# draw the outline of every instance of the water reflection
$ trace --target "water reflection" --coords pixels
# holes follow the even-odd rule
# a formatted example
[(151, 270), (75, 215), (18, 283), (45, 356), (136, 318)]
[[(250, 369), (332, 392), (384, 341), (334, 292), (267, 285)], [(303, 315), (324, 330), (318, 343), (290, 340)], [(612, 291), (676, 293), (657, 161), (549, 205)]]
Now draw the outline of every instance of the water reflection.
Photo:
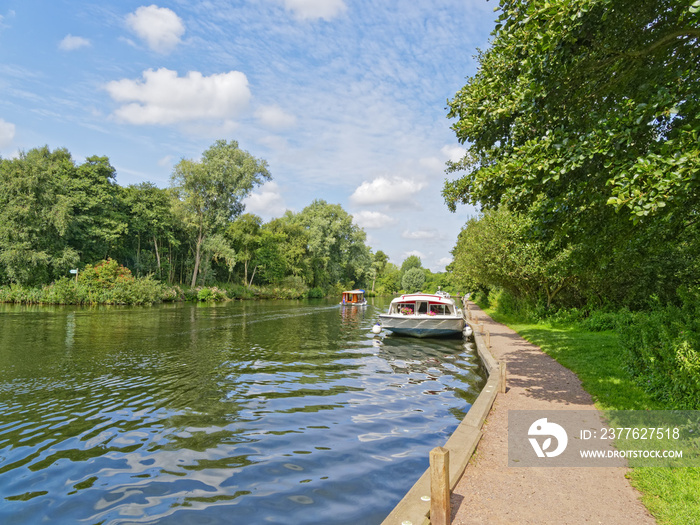
[(443, 443), (465, 413), (485, 380), (475, 357), (458, 341), (435, 341), (373, 336), (370, 329), (384, 303), (361, 308), (342, 308), (330, 302), (235, 302), (224, 305), (169, 305), (147, 308), (52, 308), (0, 306), (0, 494), (1, 523), (33, 523), (48, 517), (52, 522), (127, 523), (379, 523), (426, 467), (429, 448)]

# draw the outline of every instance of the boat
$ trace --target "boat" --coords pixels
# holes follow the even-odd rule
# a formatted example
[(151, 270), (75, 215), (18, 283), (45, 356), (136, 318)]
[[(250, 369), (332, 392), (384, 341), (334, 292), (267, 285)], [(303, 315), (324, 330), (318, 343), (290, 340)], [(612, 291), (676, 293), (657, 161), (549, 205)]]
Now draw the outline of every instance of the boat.
[(465, 326), (465, 321), (462, 311), (448, 293), (441, 291), (434, 294), (415, 293), (402, 295), (392, 300), (387, 313), (379, 315), (382, 328), (388, 329), (397, 334), (422, 338), (427, 337), (448, 337), (461, 335)]
[(360, 289), (353, 290), (347, 291), (342, 292), (341, 305), (352, 306), (366, 306), (367, 302), (364, 296), (365, 291)]

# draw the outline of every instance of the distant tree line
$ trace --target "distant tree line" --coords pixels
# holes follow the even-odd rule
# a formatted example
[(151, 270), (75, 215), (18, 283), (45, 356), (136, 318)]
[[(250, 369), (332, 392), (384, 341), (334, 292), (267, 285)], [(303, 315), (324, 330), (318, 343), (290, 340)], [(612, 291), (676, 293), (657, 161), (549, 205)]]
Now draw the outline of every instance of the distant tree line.
[[(66, 149), (36, 148), (10, 159), (0, 159), (0, 285), (15, 284), (35, 288), (69, 276), (70, 269), (113, 268), (113, 262), (104, 267), (103, 261), (116, 261), (129, 269), (134, 278), (147, 276), (169, 285), (206, 286), (219, 282), (246, 286), (285, 286), (320, 296), (341, 287), (363, 287), (376, 293), (394, 293), (405, 287), (402, 280), (406, 271), (390, 263), (384, 251), (373, 252), (366, 244), (366, 233), (352, 222), (352, 217), (339, 205), (316, 200), (298, 213), (289, 212), (266, 223), (256, 215), (245, 213), (242, 201), (254, 187), (271, 178), (265, 162), (240, 149), (236, 142), (217, 141), (197, 160), (183, 159), (175, 166), (169, 188), (160, 188), (149, 182), (123, 187), (116, 183), (116, 172), (106, 157), (93, 156), (77, 164)], [(421, 268), (422, 281), (404, 283), (412, 289), (426, 284), (426, 277), (437, 275)], [(409, 265), (421, 267), (420, 259), (414, 256), (407, 259)]]

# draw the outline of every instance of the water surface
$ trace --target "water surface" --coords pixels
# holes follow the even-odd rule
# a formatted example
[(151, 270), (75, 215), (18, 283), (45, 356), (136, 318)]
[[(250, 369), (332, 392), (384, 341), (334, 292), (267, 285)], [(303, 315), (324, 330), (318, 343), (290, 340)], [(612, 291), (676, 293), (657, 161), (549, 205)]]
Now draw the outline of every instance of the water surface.
[(365, 308), (341, 307), (331, 301), (264, 301), (203, 305), (181, 304), (150, 307), (35, 307), (0, 305), (0, 524), (53, 523), (263, 524), (379, 524), (423, 472), (431, 448), (443, 444), (466, 413), (485, 381), (478, 359), (460, 340), (421, 340), (371, 333), (371, 327), (389, 303), (379, 299)]

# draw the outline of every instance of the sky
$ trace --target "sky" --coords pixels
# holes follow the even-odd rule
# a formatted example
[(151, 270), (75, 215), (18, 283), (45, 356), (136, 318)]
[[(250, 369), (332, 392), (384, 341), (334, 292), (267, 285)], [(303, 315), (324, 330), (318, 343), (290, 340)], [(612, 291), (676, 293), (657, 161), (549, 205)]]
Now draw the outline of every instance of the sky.
[(462, 205), (452, 214), (441, 197), (447, 160), (457, 160), (465, 153), (451, 128), (455, 121), (447, 118), (447, 103), (476, 71), (478, 49), (486, 50), (497, 13), (495, 0), (180, 0), (152, 3), (126, 0), (4, 0), (0, 5), (0, 157), (12, 158), (35, 147), (66, 148), (78, 164), (93, 155), (108, 157), (122, 186), (148, 181), (167, 188), (174, 166), (183, 158), (196, 160), (217, 140), (234, 140), (254, 157), (267, 160), (272, 179), (245, 198), (246, 210), (268, 221), (290, 210), (296, 213), (318, 198), (343, 207), (364, 230), (373, 253), (381, 250), (398, 266), (410, 255), (419, 255), (425, 268), (443, 272), (462, 227), (477, 209)]

